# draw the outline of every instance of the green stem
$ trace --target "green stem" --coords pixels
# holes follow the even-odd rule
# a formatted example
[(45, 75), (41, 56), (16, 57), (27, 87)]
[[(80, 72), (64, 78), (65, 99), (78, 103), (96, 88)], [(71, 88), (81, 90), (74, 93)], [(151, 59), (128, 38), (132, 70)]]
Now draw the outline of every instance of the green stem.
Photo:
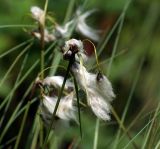
[(52, 116), (50, 125), (46, 135), (44, 143), (42, 147), (42, 149), (46, 149), (46, 147), (49, 135), (53, 125), (55, 119), (56, 113), (60, 102), (60, 98), (61, 99), (65, 84), (69, 73), (70, 67), (72, 63), (72, 58), (69, 62), (65, 76), (63, 82), (60, 92), (60, 93), (57, 100), (54, 111), (53, 110), (53, 115)]
[(94, 140), (93, 149), (97, 149), (98, 144), (98, 140), (99, 128), (100, 121), (97, 117), (95, 130)]
[(78, 108), (78, 114), (80, 127), (80, 133), (82, 139), (82, 129), (81, 120), (80, 107), (80, 103), (78, 91), (78, 86), (74, 75), (73, 74), (74, 78), (74, 82), (76, 93), (77, 100)]

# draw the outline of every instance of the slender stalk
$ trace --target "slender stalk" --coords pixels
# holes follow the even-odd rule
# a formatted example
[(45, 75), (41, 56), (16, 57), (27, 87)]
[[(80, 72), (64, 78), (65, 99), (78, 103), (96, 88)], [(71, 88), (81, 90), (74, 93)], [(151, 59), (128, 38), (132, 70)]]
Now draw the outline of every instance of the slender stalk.
[(42, 147), (42, 149), (45, 149), (46, 147), (49, 135), (52, 128), (52, 126), (54, 122), (56, 114), (60, 101), (60, 99), (61, 99), (65, 84), (69, 73), (70, 67), (73, 62), (72, 63), (72, 59), (70, 59), (67, 69), (63, 82), (60, 92), (60, 93), (57, 100), (54, 111), (53, 110), (53, 115), (52, 116), (50, 125), (46, 135), (44, 143)]
[(94, 140), (93, 149), (97, 149), (98, 147), (98, 142), (99, 128), (100, 121), (97, 117), (95, 129)]
[(70, 2), (69, 2), (66, 14), (64, 21), (65, 24), (68, 20), (69, 22), (70, 17), (72, 13), (75, 2), (75, 0), (70, 0)]
[(3, 28), (14, 28), (25, 27), (34, 28), (36, 26), (34, 25), (21, 24), (16, 24), (14, 25), (0, 25), (0, 29)]
[[(80, 102), (79, 98), (78, 87), (75, 77), (74, 78), (74, 82), (76, 93), (77, 100), (78, 108), (78, 114), (80, 127), (80, 133), (82, 139), (82, 130), (81, 119), (80, 106)], [(74, 75), (73, 74), (73, 76), (74, 76)]]
[[(43, 19), (41, 23), (39, 23), (41, 38), (40, 42), (41, 48), (41, 60), (40, 58), (41, 64), (41, 70), (40, 68), (41, 72), (41, 76), (40, 77), (42, 81), (44, 78), (44, 71), (43, 71), (45, 66), (44, 61), (45, 61), (45, 57), (44, 53), (45, 47), (44, 34), (45, 26), (46, 16), (48, 4), (48, 0), (45, 1), (44, 11), (44, 15), (43, 17), (42, 15)], [(43, 126), (41, 122), (40, 124), (40, 145), (42, 148), (43, 136)], [(41, 96), (43, 93), (43, 89), (41, 89)], [(42, 100), (42, 95), (41, 98)]]

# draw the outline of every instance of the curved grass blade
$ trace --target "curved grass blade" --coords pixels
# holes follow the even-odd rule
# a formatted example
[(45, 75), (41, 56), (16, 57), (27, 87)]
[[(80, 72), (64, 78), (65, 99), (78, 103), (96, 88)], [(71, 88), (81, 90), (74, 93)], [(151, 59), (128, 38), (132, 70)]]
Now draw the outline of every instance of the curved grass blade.
[(22, 134), (25, 124), (27, 117), (30, 105), (31, 104), (30, 101), (27, 103), (27, 105), (24, 115), (21, 126), (19, 132), (18, 136), (17, 137), (16, 143), (15, 144), (14, 149), (17, 149), (21, 138)]
[(18, 55), (8, 70), (2, 79), (0, 83), (0, 88), (4, 82), (7, 78), (9, 74), (18, 61), (25, 52), (31, 47), (33, 43), (31, 43)]
[(61, 59), (61, 53), (57, 50), (56, 49), (53, 60), (52, 61), (51, 67), (54, 66), (54, 68), (50, 70), (49, 75), (51, 75), (51, 76), (55, 74)]
[[(0, 136), (0, 142), (1, 144), (2, 140), (10, 126), (11, 126), (11, 123), (23, 112), (27, 107), (27, 105), (25, 106), (17, 113), (16, 117), (14, 117), (12, 116), (7, 123)], [(33, 99), (30, 104), (33, 104), (36, 100), (37, 99)]]
[(5, 52), (0, 55), (0, 59), (9, 54), (23, 46), (32, 41), (34, 40), (32, 39), (30, 39), (26, 41), (21, 43), (21, 44), (18, 45)]
[[(36, 67), (39, 63), (40, 61), (40, 59), (36, 60), (36, 61), (28, 70), (21, 79), (15, 86), (11, 91), (9, 94), (3, 101), (0, 105), (0, 110), (1, 110), (8, 100), (8, 98), (20, 85), (28, 76)], [(50, 45), (52, 46), (48, 46), (50, 47), (45, 51), (45, 55), (49, 53), (52, 48), (53, 48), (56, 43), (57, 42), (55, 42)]]
[(158, 105), (158, 106), (154, 115), (150, 126), (146, 136), (143, 144), (142, 149), (145, 149), (146, 146), (150, 135), (151, 134), (151, 130), (154, 128), (152, 128), (156, 118), (158, 114), (158, 112), (160, 108), (160, 101)]
[(70, 2), (69, 2), (66, 14), (64, 21), (65, 24), (67, 21), (69, 21), (70, 17), (72, 14), (73, 9), (75, 2), (75, 0), (70, 0)]
[(23, 28), (22, 27), (34, 28), (36, 26), (34, 25), (21, 24), (16, 24), (14, 25), (0, 25), (0, 29), (3, 28), (21, 28), (19, 27)]
[(1, 145), (0, 146), (1, 149), (4, 148), (11, 143), (16, 140), (17, 136), (16, 136), (12, 138), (7, 141)]
[(99, 49), (98, 52), (98, 57), (100, 55), (108, 42), (112, 35), (116, 29), (119, 23), (123, 20), (124, 20), (124, 15), (125, 15), (128, 8), (132, 0), (128, 0), (125, 5), (122, 12), (116, 22), (107, 36), (104, 40), (103, 43), (100, 43), (97, 49)]
[[(25, 56), (25, 57), (23, 61), (19, 72), (16, 80), (14, 84), (18, 84), (17, 83), (19, 80), (21, 76), (23, 70), (27, 61), (28, 57), (28, 53), (29, 54), (28, 52)], [(10, 105), (13, 94), (11, 94), (9, 98), (8, 102), (4, 110), (3, 115), (0, 121), (0, 126), (2, 126), (3, 121), (5, 117), (7, 110), (8, 112), (9, 105)]]
[[(138, 133), (123, 147), (123, 149), (127, 149), (130, 144), (144, 131), (149, 125), (153, 120), (154, 122), (154, 118), (150, 120)], [(158, 112), (155, 118), (159, 116), (160, 112)]]
[[(143, 57), (140, 64), (134, 79), (132, 87), (128, 98), (127, 101), (125, 108), (122, 115), (121, 121), (123, 124), (125, 119), (130, 103), (133, 96), (133, 94), (135, 90), (137, 84), (140, 74), (144, 60), (144, 57)], [(120, 127), (119, 127), (116, 137), (114, 144), (114, 145), (113, 149), (116, 149), (118, 144), (118, 142), (120, 135), (121, 131)]]

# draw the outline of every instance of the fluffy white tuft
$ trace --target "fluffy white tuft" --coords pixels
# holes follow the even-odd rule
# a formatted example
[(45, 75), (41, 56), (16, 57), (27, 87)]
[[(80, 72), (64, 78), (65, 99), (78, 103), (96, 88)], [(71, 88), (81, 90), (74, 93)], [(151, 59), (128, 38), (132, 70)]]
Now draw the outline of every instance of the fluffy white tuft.
[[(101, 119), (105, 120), (109, 120), (110, 119), (109, 114), (109, 109), (110, 103), (113, 99), (115, 97), (111, 84), (107, 78), (106, 76), (99, 74), (95, 74), (87, 72), (86, 68), (83, 66), (77, 63), (75, 63), (72, 67), (72, 72), (73, 72), (75, 76), (77, 81), (82, 89), (86, 92), (87, 96), (88, 105), (91, 106), (92, 111), (96, 114), (95, 115)], [(98, 76), (99, 75), (101, 76)]]
[[(67, 120), (67, 121), (71, 120), (75, 120), (76, 122), (76, 116), (75, 111), (76, 113), (76, 109), (73, 105), (73, 101), (72, 103), (74, 97), (73, 94), (70, 94), (66, 96), (61, 99), (57, 110), (56, 115), (57, 117), (63, 120)], [(45, 120), (46, 119), (47, 119), (48, 116), (48, 119), (51, 119), (53, 113), (55, 108), (55, 106), (57, 102), (57, 97), (53, 97), (45, 96), (44, 97), (41, 104), (41, 114)]]
[(43, 17), (44, 17), (44, 13), (45, 15), (44, 11), (40, 8), (36, 6), (32, 6), (30, 10), (32, 14), (32, 16), (36, 21), (41, 22)]

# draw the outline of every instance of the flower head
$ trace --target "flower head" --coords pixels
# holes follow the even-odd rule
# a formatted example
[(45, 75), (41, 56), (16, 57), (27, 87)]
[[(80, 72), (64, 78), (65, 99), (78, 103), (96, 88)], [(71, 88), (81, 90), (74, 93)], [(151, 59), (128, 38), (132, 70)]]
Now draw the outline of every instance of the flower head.
[(87, 17), (88, 17), (96, 10), (91, 10), (86, 12), (83, 14), (81, 14), (81, 13), (78, 9), (77, 14), (78, 18), (77, 23), (77, 28), (76, 26), (77, 31), (81, 33), (85, 36), (95, 41), (99, 41), (99, 32), (101, 32), (92, 28), (88, 25), (87, 25), (86, 21)]
[(37, 21), (40, 23), (43, 23), (44, 19), (45, 13), (42, 9), (36, 6), (32, 6), (30, 10), (32, 14), (32, 17)]
[[(77, 110), (74, 103), (75, 101), (75, 99), (73, 89), (73, 83), (67, 80), (65, 86), (64, 91), (65, 89), (66, 94), (61, 98), (58, 108), (56, 112), (56, 119), (59, 119), (64, 121), (68, 121), (72, 120), (77, 122), (76, 116), (76, 112)], [(43, 95), (43, 98), (40, 105), (41, 115), (42, 118), (46, 124), (50, 124), (50, 123), (53, 113), (54, 112), (58, 97), (56, 94), (54, 94), (51, 96)], [(64, 78), (61, 76), (54, 76), (50, 77), (46, 77), (44, 80), (40, 81), (38, 78), (37, 83), (41, 83), (42, 86), (46, 86), (46, 85), (50, 87), (51, 86), (55, 86), (53, 87), (57, 89), (60, 88), (62, 86), (63, 80)]]
[[(54, 35), (50, 33), (49, 32), (46, 28), (44, 31), (44, 41), (47, 43), (55, 40), (56, 39)], [(41, 39), (41, 35), (40, 32), (37, 31), (33, 31), (32, 34), (33, 36), (39, 39)]]
[(104, 120), (109, 120), (110, 118), (109, 114), (110, 110), (109, 111), (110, 103), (113, 99), (115, 97), (111, 84), (107, 78), (107, 77), (99, 73), (97, 74), (89, 73), (84, 66), (81, 65), (75, 62), (73, 66), (72, 64), (72, 72), (73, 72), (75, 76), (77, 81), (82, 89), (86, 92), (88, 104), (89, 105), (96, 116)]
[[(50, 77), (46, 77), (42, 82), (43, 85), (46, 86), (44, 85), (53, 86), (58, 89), (59, 87), (60, 89), (63, 83), (64, 77), (60, 76), (52, 76)], [(67, 80), (65, 84), (64, 90), (71, 90), (72, 88), (72, 91), (74, 87), (73, 83), (68, 80)]]
[[(59, 103), (58, 109), (56, 113), (56, 116), (61, 119), (69, 121), (70, 120), (76, 120), (76, 114), (75, 116), (76, 109), (73, 105), (73, 101), (74, 95), (72, 94), (70, 94), (64, 97), (60, 100), (60, 105)], [(50, 115), (50, 117), (51, 117), (54, 111), (57, 100), (57, 99), (56, 95), (55, 97), (44, 96), (42, 101), (41, 108), (41, 112), (43, 116), (45, 116), (45, 112), (44, 114), (43, 109), (47, 109), (47, 110)]]
[(79, 55), (83, 60), (85, 63), (88, 59), (88, 58), (85, 52), (82, 41), (81, 40), (71, 39), (65, 42), (65, 46), (63, 48), (63, 55), (65, 59), (70, 59), (72, 55), (73, 56), (74, 54), (76, 61), (79, 61)]
[(75, 25), (75, 27), (76, 31), (80, 33), (86, 37), (95, 41), (98, 41), (100, 37), (99, 36), (100, 31), (98, 30), (96, 30), (92, 28), (88, 25), (87, 26), (86, 19), (96, 10), (91, 10), (84, 13), (81, 13), (80, 10), (77, 10), (75, 18), (74, 18), (68, 22), (63, 26), (57, 24), (55, 27), (55, 34), (58, 35), (63, 38), (67, 38), (69, 37), (71, 32)]

